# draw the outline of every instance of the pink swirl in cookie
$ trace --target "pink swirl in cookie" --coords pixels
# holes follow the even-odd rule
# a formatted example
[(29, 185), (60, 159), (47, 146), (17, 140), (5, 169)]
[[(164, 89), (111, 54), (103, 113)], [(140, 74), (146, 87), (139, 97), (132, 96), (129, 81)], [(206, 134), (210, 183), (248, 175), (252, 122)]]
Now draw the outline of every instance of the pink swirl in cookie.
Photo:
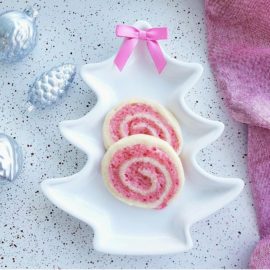
[(111, 113), (109, 115), (105, 121), (105, 134), (104, 139), (106, 147), (107, 147), (120, 139), (131, 135), (140, 134), (144, 134), (154, 136), (166, 141), (170, 144), (177, 153), (180, 152), (182, 141), (180, 127), (176, 120), (171, 113), (167, 111), (164, 107), (159, 104), (150, 103), (150, 102), (135, 101), (126, 103), (116, 109)]
[[(117, 149), (105, 166), (105, 176), (109, 190), (119, 199), (131, 205), (148, 208), (163, 209), (169, 202), (177, 193), (182, 185), (183, 177), (181, 162), (175, 153), (177, 159), (172, 159), (169, 153), (168, 153), (157, 146), (155, 146), (155, 141), (153, 145), (139, 143)], [(168, 145), (172, 152), (174, 152), (172, 148)]]

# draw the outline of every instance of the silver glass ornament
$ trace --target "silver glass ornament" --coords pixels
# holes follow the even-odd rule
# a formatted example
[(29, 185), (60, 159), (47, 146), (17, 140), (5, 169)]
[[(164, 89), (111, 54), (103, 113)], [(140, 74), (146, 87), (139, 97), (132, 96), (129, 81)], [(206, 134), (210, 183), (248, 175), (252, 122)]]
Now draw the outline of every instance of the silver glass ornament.
[(75, 65), (71, 64), (64, 64), (59, 66), (54, 67), (50, 70), (44, 73), (39, 77), (38, 77), (33, 85), (30, 89), (28, 93), (28, 112), (35, 108), (44, 109), (58, 102), (66, 93), (72, 82), (74, 78), (76, 73), (76, 69)]
[(16, 179), (20, 172), (22, 167), (23, 161), (22, 153), (21, 148), (14, 139), (7, 135), (3, 133), (0, 133), (0, 183), (6, 182), (10, 182)]
[(38, 13), (34, 8), (28, 8), (22, 12), (16, 11), (12, 11), (6, 12), (0, 15), (0, 61), (8, 63), (16, 62), (20, 60), (30, 53), (36, 44), (37, 34), (37, 28), (36, 24), (35, 19)]

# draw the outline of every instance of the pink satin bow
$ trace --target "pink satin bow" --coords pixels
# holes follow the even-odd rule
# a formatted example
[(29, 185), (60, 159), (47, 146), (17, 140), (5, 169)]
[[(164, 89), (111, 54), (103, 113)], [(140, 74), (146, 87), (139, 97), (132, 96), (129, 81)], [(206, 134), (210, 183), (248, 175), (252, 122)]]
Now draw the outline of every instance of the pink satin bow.
[(122, 25), (117, 25), (116, 30), (116, 35), (119, 37), (124, 37), (126, 38), (123, 43), (118, 52), (114, 61), (116, 65), (119, 69), (121, 71), (125, 65), (129, 57), (133, 51), (137, 44), (139, 40), (146, 40), (148, 49), (159, 73), (161, 73), (164, 68), (166, 64), (166, 60), (158, 43), (156, 40), (167, 39), (167, 27), (157, 28), (150, 28), (146, 30), (141, 30), (136, 28), (132, 26)]

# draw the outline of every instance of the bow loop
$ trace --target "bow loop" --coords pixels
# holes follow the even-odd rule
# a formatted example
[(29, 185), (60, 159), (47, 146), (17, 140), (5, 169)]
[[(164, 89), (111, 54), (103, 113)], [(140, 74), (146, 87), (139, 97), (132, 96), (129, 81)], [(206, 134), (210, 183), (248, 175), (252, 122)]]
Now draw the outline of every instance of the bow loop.
[(117, 25), (116, 28), (116, 36), (120, 37), (133, 38), (138, 38), (139, 29), (136, 28), (132, 26), (122, 25)]
[(166, 27), (162, 27), (160, 28), (151, 28), (147, 30), (147, 39), (154, 40), (163, 40), (168, 38), (167, 28)]
[(166, 60), (158, 43), (157, 40), (167, 39), (167, 27), (157, 28), (151, 28), (144, 30), (138, 29), (132, 26), (122, 25), (116, 25), (116, 35), (119, 37), (124, 37), (126, 38), (123, 43), (114, 61), (116, 65), (119, 69), (121, 71), (126, 63), (132, 52), (136, 46), (139, 40), (144, 40), (147, 42), (147, 46), (150, 54), (152, 58), (159, 73), (161, 73), (164, 68), (166, 64)]

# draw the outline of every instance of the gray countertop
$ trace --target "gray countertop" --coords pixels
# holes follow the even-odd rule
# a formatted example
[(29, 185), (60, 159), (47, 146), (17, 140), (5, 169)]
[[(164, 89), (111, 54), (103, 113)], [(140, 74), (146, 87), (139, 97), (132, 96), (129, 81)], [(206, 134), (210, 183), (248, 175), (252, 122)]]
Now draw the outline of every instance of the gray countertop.
[[(22, 10), (27, 6), (36, 3), (40, 6), (40, 13), (37, 21), (39, 33), (37, 46), (31, 55), (18, 64), (0, 66), (0, 82), (1, 112), (0, 116), (1, 130), (14, 137), (22, 146), (25, 158), (23, 171), (18, 179), (12, 184), (0, 186), (0, 267), (16, 268), (20, 267), (43, 268), (51, 267), (75, 268), (164, 268), (197, 267), (234, 268), (247, 267), (248, 259), (253, 248), (258, 239), (258, 235), (246, 169), (247, 158), (246, 127), (232, 120), (217, 89), (207, 61), (203, 1), (146, 1), (141, 1), (37, 0), (0, 0), (0, 12), (13, 9)], [(188, 105), (201, 116), (223, 122), (226, 126), (223, 135), (214, 143), (198, 155), (199, 164), (208, 171), (216, 175), (242, 178), (245, 182), (245, 188), (239, 197), (227, 206), (208, 218), (195, 224), (191, 231), (194, 242), (194, 249), (181, 254), (161, 256), (118, 256), (99, 253), (92, 249), (93, 232), (90, 227), (60, 210), (50, 203), (40, 190), (40, 183), (43, 179), (73, 174), (82, 168), (86, 161), (86, 156), (61, 137), (58, 127), (59, 122), (66, 119), (76, 119), (86, 114), (96, 102), (93, 94), (77, 75), (68, 95), (61, 104), (43, 111), (35, 111), (27, 115), (21, 114), (25, 109), (28, 87), (38, 75), (55, 65), (65, 62), (75, 63), (78, 67), (86, 63), (101, 61), (113, 55), (122, 41), (114, 36), (114, 28), (117, 23), (133, 24), (138, 19), (148, 20), (153, 26), (168, 26), (171, 39), (164, 42), (166, 50), (171, 56), (184, 61), (201, 63), (205, 69), (202, 78), (186, 97)]]

